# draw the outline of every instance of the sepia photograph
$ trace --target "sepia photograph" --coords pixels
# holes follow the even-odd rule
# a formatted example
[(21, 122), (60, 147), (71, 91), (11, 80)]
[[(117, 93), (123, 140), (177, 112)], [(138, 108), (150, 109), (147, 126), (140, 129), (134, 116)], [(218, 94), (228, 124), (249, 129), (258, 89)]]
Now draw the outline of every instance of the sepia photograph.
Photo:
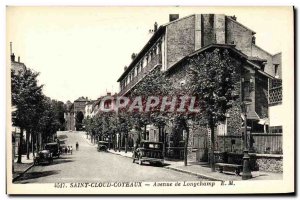
[(6, 181), (8, 194), (93, 194), (99, 195), (134, 194), (262, 194), (293, 193), (295, 174), (294, 146), (295, 142), (294, 117), (294, 7), (288, 7), (126, 7), (75, 6), (6, 6), (6, 95)]

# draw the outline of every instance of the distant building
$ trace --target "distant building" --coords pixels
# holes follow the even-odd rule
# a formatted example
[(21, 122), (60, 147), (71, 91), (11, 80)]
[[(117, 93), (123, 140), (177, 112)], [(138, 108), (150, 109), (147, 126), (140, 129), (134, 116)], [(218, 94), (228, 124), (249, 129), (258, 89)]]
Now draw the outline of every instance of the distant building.
[(86, 104), (90, 102), (90, 100), (86, 97), (80, 97), (73, 102), (75, 103), (71, 103), (69, 100), (67, 103), (67, 112), (65, 113), (66, 127), (67, 130), (71, 130), (73, 131), (82, 129), (82, 124), (85, 114), (85, 110)]
[(26, 67), (24, 63), (20, 62), (20, 58), (19, 56), (17, 61), (15, 60), (15, 56), (13, 52), (10, 57), (11, 57), (11, 69), (15, 71), (14, 72), (17, 74), (20, 74), (24, 72), (26, 69)]

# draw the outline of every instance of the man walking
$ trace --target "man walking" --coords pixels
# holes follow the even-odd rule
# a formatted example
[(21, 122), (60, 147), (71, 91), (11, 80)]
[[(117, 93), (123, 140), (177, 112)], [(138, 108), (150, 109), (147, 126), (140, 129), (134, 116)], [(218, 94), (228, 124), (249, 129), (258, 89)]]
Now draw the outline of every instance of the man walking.
[(76, 151), (78, 151), (79, 147), (79, 145), (77, 141), (76, 143)]

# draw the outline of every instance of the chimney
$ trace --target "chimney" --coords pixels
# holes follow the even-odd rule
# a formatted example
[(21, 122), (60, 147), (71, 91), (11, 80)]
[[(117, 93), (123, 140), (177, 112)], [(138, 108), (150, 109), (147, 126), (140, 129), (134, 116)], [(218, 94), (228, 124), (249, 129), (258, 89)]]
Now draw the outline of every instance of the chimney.
[(231, 18), (236, 21), (237, 19), (237, 18), (234, 14)]
[(134, 53), (132, 53), (131, 58), (133, 61), (136, 57), (136, 54)]
[(255, 44), (256, 42), (256, 38), (253, 34), (252, 39), (252, 44)]
[(15, 62), (15, 56), (13, 52), (11, 55), (11, 61)]
[(179, 14), (169, 14), (169, 22), (171, 22), (175, 20), (179, 19)]
[(20, 56), (18, 56), (18, 61), (20, 64)]
[(156, 21), (154, 24), (154, 32), (156, 32), (158, 28), (158, 25)]
[(124, 66), (124, 71), (128, 70), (127, 69), (127, 66)]

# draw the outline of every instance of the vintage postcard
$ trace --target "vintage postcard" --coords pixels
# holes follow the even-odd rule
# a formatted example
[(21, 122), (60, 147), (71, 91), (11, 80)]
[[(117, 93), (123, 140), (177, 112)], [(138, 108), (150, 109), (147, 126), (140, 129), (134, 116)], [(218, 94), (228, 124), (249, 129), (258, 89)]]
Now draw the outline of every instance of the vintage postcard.
[(294, 136), (294, 7), (134, 7), (6, 6), (7, 88), (7, 194), (131, 194), (135, 195), (146, 194), (260, 194), (293, 193), (295, 185)]

